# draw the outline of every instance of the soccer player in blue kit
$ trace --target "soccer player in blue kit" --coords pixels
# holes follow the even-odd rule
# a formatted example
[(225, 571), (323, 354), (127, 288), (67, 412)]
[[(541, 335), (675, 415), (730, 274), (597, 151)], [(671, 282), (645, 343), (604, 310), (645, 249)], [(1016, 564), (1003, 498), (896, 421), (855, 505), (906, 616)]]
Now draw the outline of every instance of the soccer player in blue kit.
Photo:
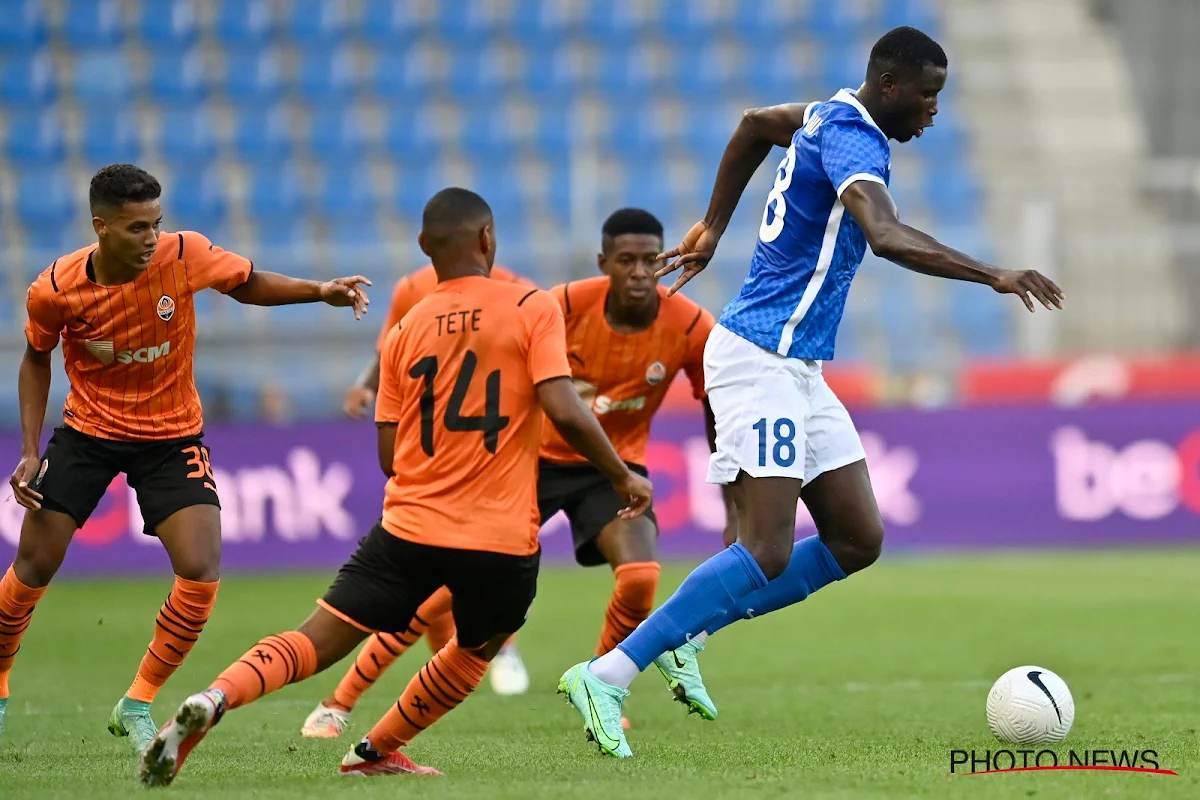
[[(876, 255), (923, 274), (984, 284), (998, 292), (1017, 295), (1031, 312), (1037, 303), (1061, 309), (1062, 291), (1036, 270), (999, 270), (945, 246), (900, 221), (889, 191), (891, 139), (906, 143), (932, 125), (947, 76), (947, 56), (936, 42), (915, 28), (901, 27), (886, 33), (872, 48), (864, 84), (856, 91), (845, 88), (828, 101), (748, 110), (731, 138), (720, 164), (707, 214), (664, 259), (660, 276), (682, 267), (672, 293), (706, 267), (748, 181), (775, 144), (787, 148), (768, 197), (748, 275), (738, 295), (727, 306), (707, 342), (704, 357), (705, 384), (716, 421), (716, 448), (708, 469), (708, 482), (732, 485), (738, 516), (738, 541), (693, 570), (676, 592), (615, 650), (567, 670), (558, 686), (581, 714), (589, 735), (608, 756), (632, 756), (620, 722), (623, 702), (634, 678), (660, 656), (686, 647), (689, 656), (702, 649), (705, 637), (738, 620), (763, 615), (799, 602), (822, 587), (869, 566), (879, 557), (884, 532), (859, 437), (847, 412), (821, 376), (821, 362), (831, 358), (849, 287), (868, 245)], [(797, 499), (804, 499), (819, 533), (794, 542)], [(711, 719), (717, 712), (695, 669), (678, 691), (704, 703)]]

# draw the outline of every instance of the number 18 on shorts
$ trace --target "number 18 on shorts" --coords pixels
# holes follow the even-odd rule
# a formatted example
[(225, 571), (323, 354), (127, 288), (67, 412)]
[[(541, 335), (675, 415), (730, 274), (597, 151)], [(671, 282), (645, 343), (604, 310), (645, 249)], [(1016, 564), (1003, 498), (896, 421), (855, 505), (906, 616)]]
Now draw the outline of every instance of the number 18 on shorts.
[(848, 412), (823, 379), (820, 362), (788, 358), (762, 348), (718, 325), (709, 336), (704, 358), (706, 389), (716, 422), (716, 452), (711, 456), (707, 479), (710, 483), (731, 483), (743, 471), (753, 477), (792, 477), (807, 483), (824, 473), (864, 459), (863, 447)]

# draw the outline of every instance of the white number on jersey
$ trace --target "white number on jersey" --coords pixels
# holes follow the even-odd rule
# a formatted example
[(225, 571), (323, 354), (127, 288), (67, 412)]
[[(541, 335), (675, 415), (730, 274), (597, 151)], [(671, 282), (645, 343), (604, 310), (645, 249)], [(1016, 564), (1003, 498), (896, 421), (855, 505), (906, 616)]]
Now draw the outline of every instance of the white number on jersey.
[(761, 241), (768, 243), (775, 240), (783, 230), (786, 211), (786, 205), (784, 193), (790, 186), (795, 164), (795, 151), (794, 144), (788, 148), (784, 158), (777, 170), (776, 180), (768, 196), (759, 232)]

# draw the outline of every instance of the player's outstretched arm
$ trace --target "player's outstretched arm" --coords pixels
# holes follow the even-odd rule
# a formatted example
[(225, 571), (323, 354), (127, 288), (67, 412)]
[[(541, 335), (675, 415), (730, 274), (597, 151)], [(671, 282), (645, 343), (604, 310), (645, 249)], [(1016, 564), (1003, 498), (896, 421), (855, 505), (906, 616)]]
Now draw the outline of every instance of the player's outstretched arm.
[(22, 432), (22, 452), (21, 459), (10, 479), (15, 498), (20, 505), (33, 510), (40, 509), (41, 495), (28, 486), (36, 478), (40, 462), (40, 437), (46, 411), (51, 380), (51, 352), (41, 352), (27, 345), (19, 370), (18, 385), (18, 394)]
[(932, 276), (986, 284), (998, 292), (1018, 294), (1030, 312), (1034, 311), (1034, 300), (1042, 303), (1047, 309), (1062, 308), (1063, 292), (1054, 282), (1034, 270), (1005, 270), (989, 266), (967, 255), (939, 243), (932, 237), (898, 220), (894, 203), (886, 187), (873, 181), (857, 181), (845, 189), (841, 196), (842, 203), (861, 227), (874, 254), (916, 272)]
[(659, 260), (668, 262), (655, 273), (659, 278), (681, 267), (685, 270), (667, 292), (673, 294), (704, 268), (713, 256), (720, 238), (723, 234), (750, 179), (774, 146), (789, 147), (794, 133), (802, 127), (807, 104), (785, 104), (747, 110), (727, 145), (720, 163), (705, 218), (690, 229), (679, 246), (659, 256)]
[(621, 459), (606, 436), (595, 415), (582, 400), (568, 377), (557, 377), (537, 383), (538, 401), (548, 418), (569, 445), (582, 455), (608, 479), (619, 494), (628, 499), (629, 505), (619, 514), (627, 520), (640, 515), (649, 507), (652, 497), (652, 487), (648, 480), (632, 472)]
[(262, 306), (272, 306), (321, 302), (337, 307), (352, 307), (357, 320), (366, 312), (369, 301), (363, 287), (372, 285), (364, 276), (345, 277), (326, 282), (299, 279), (276, 273), (254, 270), (243, 284), (227, 293), (240, 303)]

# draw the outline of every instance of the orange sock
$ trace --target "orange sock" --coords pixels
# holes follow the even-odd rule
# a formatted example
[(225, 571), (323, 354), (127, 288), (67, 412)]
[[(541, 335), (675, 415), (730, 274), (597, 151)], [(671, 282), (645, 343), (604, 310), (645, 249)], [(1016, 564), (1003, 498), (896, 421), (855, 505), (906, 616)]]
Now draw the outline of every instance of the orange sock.
[(196, 582), (176, 576), (172, 590), (158, 614), (153, 638), (139, 666), (138, 673), (126, 695), (131, 699), (149, 703), (153, 701), (158, 691), (182, 663), (200, 636), (215, 603), (219, 582)]
[[(371, 636), (360, 651), (353, 664), (343, 677), (333, 693), (332, 702), (348, 711), (353, 709), (359, 699), (378, 679), (384, 671), (423, 635), (429, 636), (432, 629), (429, 621), (447, 616), (452, 602), (450, 592), (443, 586), (421, 605), (406, 631), (400, 634), (382, 633)], [(454, 627), (451, 623), (451, 637)]]
[(605, 621), (596, 652), (597, 656), (607, 654), (632, 633), (635, 628), (651, 614), (661, 566), (655, 562), (635, 562), (621, 565), (614, 569), (615, 586), (605, 614)]
[(11, 565), (0, 581), (0, 699), (6, 699), (9, 695), (9, 675), (23, 635), (30, 623), (35, 606), (45, 592), (45, 587), (35, 588), (27, 586), (18, 579)]
[(285, 686), (308, 678), (316, 672), (317, 654), (313, 642), (305, 635), (296, 631), (265, 637), (215, 679), (210, 687), (222, 691), (228, 700), (227, 709), (237, 708)]
[(457, 640), (453, 640), (428, 662), (412, 680), (399, 700), (376, 724), (368, 734), (367, 739), (374, 750), (381, 755), (387, 755), (408, 744), (414, 737), (461, 703), (481, 683), (489, 664), (473, 652), (458, 647)]

